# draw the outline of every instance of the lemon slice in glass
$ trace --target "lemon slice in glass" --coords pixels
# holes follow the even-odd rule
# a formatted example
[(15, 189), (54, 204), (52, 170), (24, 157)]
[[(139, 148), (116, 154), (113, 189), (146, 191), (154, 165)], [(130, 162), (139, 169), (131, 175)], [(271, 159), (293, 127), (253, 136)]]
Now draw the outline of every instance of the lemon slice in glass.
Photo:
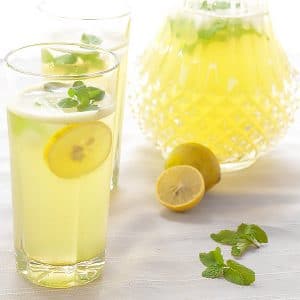
[(50, 139), (45, 148), (44, 157), (51, 171), (60, 178), (76, 178), (89, 173), (93, 171), (106, 160), (111, 151), (112, 141), (112, 135), (111, 130), (108, 126), (101, 122), (88, 122), (69, 125), (56, 132)]
[(181, 212), (191, 209), (197, 205), (202, 199), (204, 195), (205, 191), (205, 185), (203, 177), (199, 171), (195, 168), (187, 165), (183, 165), (181, 166), (177, 166), (164, 170), (157, 180), (157, 187), (156, 185), (157, 196), (161, 204), (172, 210), (176, 211)]

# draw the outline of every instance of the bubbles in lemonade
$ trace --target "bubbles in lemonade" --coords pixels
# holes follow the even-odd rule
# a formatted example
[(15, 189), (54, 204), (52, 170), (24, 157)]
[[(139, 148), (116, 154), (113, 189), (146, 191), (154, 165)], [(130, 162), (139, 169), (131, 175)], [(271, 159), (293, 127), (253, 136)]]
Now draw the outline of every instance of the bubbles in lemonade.
[(15, 244), (18, 255), (23, 255), (32, 260), (40, 263), (58, 266), (71, 265), (97, 257), (103, 257), (105, 248), (106, 225), (108, 209), (112, 163), (112, 153), (111, 149), (114, 120), (114, 109), (111, 104), (111, 99), (107, 94), (102, 101), (98, 110), (76, 112), (71, 108), (60, 108), (57, 104), (66, 94), (69, 86), (64, 83), (49, 83), (42, 86), (29, 89), (23, 92), (8, 108), (8, 119), (10, 139), (12, 182), (15, 228)]
[(230, 14), (214, 13), (210, 11), (190, 10), (169, 17), (153, 45), (145, 51), (139, 72), (139, 88), (134, 98), (138, 99), (133, 105), (133, 110), (138, 117), (142, 128), (154, 142), (165, 156), (177, 145), (188, 142), (195, 142), (205, 145), (217, 155), (225, 170), (237, 169), (254, 162), (286, 129), (293, 116), (295, 103), (293, 96), (293, 75), (287, 59), (272, 31), (269, 15), (264, 12), (258, 12), (235, 16)]

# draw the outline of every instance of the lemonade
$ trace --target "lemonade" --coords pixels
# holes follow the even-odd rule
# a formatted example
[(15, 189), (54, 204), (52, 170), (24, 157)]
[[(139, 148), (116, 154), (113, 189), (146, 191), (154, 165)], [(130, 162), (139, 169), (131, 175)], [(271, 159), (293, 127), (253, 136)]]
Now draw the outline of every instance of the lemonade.
[[(68, 86), (52, 91), (47, 91), (43, 86), (29, 89), (20, 95), (8, 108), (8, 118), (11, 154), (12, 187), (15, 225), (15, 245), (17, 253), (17, 259), (21, 272), (27, 273), (31, 280), (39, 284), (58, 287), (62, 287), (74, 285), (74, 281), (89, 281), (99, 273), (104, 262), (105, 242), (112, 164), (112, 135), (114, 123), (114, 109), (108, 96), (102, 100), (101, 108), (97, 111), (75, 112), (65, 112), (54, 106), (66, 93)], [(78, 267), (77, 279), (71, 276), (67, 279), (60, 275), (52, 273), (54, 268), (79, 264), (83, 262), (87, 265), (91, 259), (94, 265), (92, 273), (80, 275), (80, 267)], [(79, 167), (73, 166), (63, 152), (69, 145), (72, 152), (72, 159)], [(77, 151), (81, 144), (95, 148), (85, 148), (87, 159), (81, 161), (80, 152)], [(38, 272), (40, 265), (49, 265), (49, 272)], [(32, 268), (21, 270), (26, 261)], [(101, 151), (106, 153), (98, 153), (97, 142)], [(84, 168), (90, 162), (90, 169)], [(59, 149), (59, 142), (63, 143)], [(53, 158), (49, 155), (53, 151)]]
[[(295, 107), (293, 74), (286, 56), (275, 37), (271, 27), (271, 22), (268, 12), (259, 8), (242, 10), (239, 5), (233, 11), (224, 9), (226, 4), (244, 2), (244, 1), (193, 1), (193, 3), (202, 3), (203, 7), (193, 8), (186, 8), (181, 12), (168, 17), (160, 33), (152, 46), (145, 51), (139, 72), (139, 86), (137, 94), (132, 97), (139, 99), (133, 103), (133, 110), (138, 117), (142, 128), (166, 157), (177, 145), (190, 142), (203, 144), (215, 153), (222, 165), (223, 170), (231, 170), (243, 168), (251, 164), (275, 142), (285, 131), (293, 116)], [(215, 11), (206, 7), (210, 2), (223, 7)]]

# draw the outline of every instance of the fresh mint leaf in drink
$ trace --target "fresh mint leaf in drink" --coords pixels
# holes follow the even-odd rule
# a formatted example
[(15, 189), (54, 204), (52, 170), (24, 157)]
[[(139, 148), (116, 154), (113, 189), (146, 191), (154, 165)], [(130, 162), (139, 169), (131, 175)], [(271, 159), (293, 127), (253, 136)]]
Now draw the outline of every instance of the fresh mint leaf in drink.
[(58, 105), (62, 108), (72, 108), (78, 106), (78, 101), (75, 100), (71, 98), (65, 98), (61, 100), (58, 103)]
[(81, 42), (87, 44), (96, 45), (100, 45), (102, 43), (102, 39), (95, 35), (83, 33), (81, 37)]
[(93, 103), (103, 100), (106, 92), (101, 89), (90, 86), (87, 87), (82, 81), (75, 81), (70, 89), (69, 88), (67, 93), (69, 97), (64, 98), (57, 103), (58, 106), (62, 108), (75, 108), (76, 106), (77, 111), (83, 112), (84, 111), (88, 111), (100, 109)]
[(42, 49), (41, 52), (42, 62), (45, 63), (52, 63), (54, 61), (54, 57), (53, 56), (50, 52), (50, 51), (46, 49)]
[(77, 60), (77, 56), (73, 54), (65, 54), (60, 56), (59, 56), (55, 58), (54, 59), (54, 64), (57, 65), (64, 65), (75, 64)]

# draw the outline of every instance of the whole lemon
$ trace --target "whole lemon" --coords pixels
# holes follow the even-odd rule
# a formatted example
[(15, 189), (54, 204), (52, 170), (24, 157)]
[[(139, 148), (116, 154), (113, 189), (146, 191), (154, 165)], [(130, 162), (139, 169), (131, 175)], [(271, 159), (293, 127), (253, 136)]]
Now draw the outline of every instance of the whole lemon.
[(221, 174), (220, 165), (216, 157), (213, 152), (206, 147), (200, 144), (194, 143), (186, 143), (178, 146), (171, 152), (167, 159), (165, 163), (165, 169), (172, 167), (180, 165), (189, 165), (199, 170), (202, 175), (204, 179), (205, 185), (205, 189), (208, 190), (210, 189), (219, 182), (221, 178)]

